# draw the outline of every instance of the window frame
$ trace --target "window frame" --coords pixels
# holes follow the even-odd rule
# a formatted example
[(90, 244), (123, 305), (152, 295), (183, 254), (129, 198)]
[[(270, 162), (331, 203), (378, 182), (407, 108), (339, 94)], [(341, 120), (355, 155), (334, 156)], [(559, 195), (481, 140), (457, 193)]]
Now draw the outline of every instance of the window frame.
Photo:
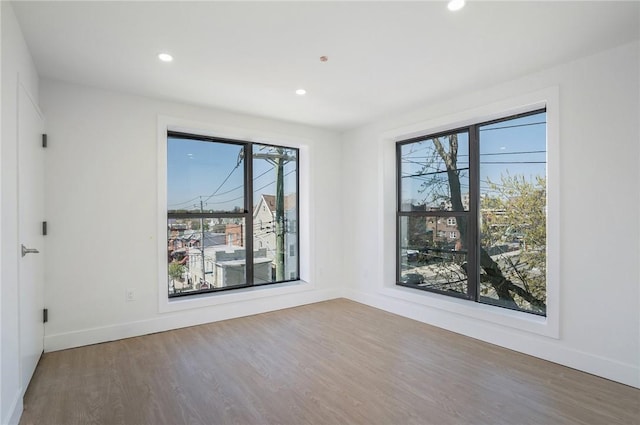
[[(500, 115), (496, 118), (485, 120), (474, 120), (463, 126), (456, 126), (451, 129), (415, 136), (395, 142), (396, 207), (395, 252), (396, 263), (395, 270), (395, 285), (470, 301), (476, 303), (519, 312), (530, 315), (546, 318), (549, 313), (548, 294), (545, 303), (547, 307), (546, 312), (542, 313), (493, 304), (481, 301), (480, 291), (481, 287), (480, 280), (481, 269), (480, 264), (480, 249), (481, 245), (480, 228), (480, 127), (543, 113), (549, 115), (548, 106), (544, 104), (531, 107), (516, 113)], [(402, 147), (410, 144), (459, 133), (468, 133), (469, 171), (469, 210), (456, 211), (450, 210), (422, 211), (402, 211)], [(467, 241), (469, 249), (467, 251), (467, 293), (463, 294), (402, 282), (402, 249), (400, 241), (401, 227), (401, 221), (403, 217), (446, 218), (448, 224), (452, 217), (459, 223), (458, 217), (467, 217)], [(546, 174), (548, 190), (549, 184), (548, 177), (549, 173), (548, 160)], [(545, 287), (547, 294), (549, 277), (547, 276)], [(546, 144), (548, 149), (549, 140), (547, 136)], [(550, 249), (547, 249), (547, 263)], [(548, 118), (546, 127), (548, 135)], [(548, 211), (546, 217), (548, 222), (549, 216)], [(549, 242), (547, 238), (547, 248), (549, 248)], [(547, 211), (549, 206), (547, 201)]]
[[(253, 190), (253, 163), (254, 159), (253, 146), (257, 145), (292, 150), (296, 151), (296, 195), (295, 199), (296, 209), (295, 243), (300, 247), (300, 227), (299, 223), (300, 211), (300, 149), (296, 147), (224, 137), (205, 135), (194, 132), (165, 128), (164, 147), (166, 165), (168, 161), (166, 146), (170, 137), (174, 138), (235, 145), (243, 147), (244, 165), (243, 175), (244, 189), (244, 212), (182, 213), (170, 213), (165, 202), (165, 228), (169, 219), (178, 219), (182, 218), (197, 219), (220, 218), (243, 218), (245, 229), (245, 270), (246, 284), (237, 285), (186, 292), (169, 294), (168, 274), (165, 281), (166, 297), (169, 301), (181, 298), (191, 298), (203, 295), (263, 286), (282, 284), (299, 281), (301, 274), (301, 260), (300, 255), (296, 255), (296, 263), (297, 277), (272, 282), (255, 283), (254, 274), (254, 226), (253, 216), (255, 212), (255, 202)], [(165, 179), (167, 170), (165, 165)]]

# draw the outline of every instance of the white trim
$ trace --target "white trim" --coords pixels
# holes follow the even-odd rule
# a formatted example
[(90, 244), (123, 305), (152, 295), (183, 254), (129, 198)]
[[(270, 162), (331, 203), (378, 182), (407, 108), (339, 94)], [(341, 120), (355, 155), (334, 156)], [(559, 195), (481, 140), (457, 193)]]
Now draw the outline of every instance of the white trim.
[(636, 364), (623, 363), (616, 360), (591, 354), (587, 352), (566, 347), (557, 343), (552, 339), (540, 338), (536, 339), (535, 343), (531, 343), (531, 336), (506, 328), (489, 327), (482, 321), (472, 321), (462, 318), (456, 319), (456, 315), (440, 310), (426, 310), (412, 300), (408, 301), (397, 298), (390, 298), (382, 293), (369, 293), (345, 289), (344, 296), (349, 299), (421, 322), (442, 328), (463, 335), (546, 360), (638, 388), (640, 388), (640, 367)]
[[(165, 313), (250, 300), (276, 295), (303, 292), (315, 289), (313, 281), (313, 266), (310, 260), (313, 256), (311, 243), (314, 219), (311, 206), (310, 155), (311, 157), (310, 141), (285, 135), (243, 128), (230, 127), (213, 123), (206, 123), (159, 115), (157, 121), (157, 180), (158, 184), (157, 201), (158, 277), (158, 299), (159, 313)], [(167, 203), (166, 187), (167, 147), (166, 135), (168, 130), (208, 136), (293, 147), (299, 149), (299, 186), (298, 190), (299, 206), (298, 218), (300, 237), (300, 281), (241, 289), (230, 291), (197, 295), (190, 297), (169, 299), (167, 295), (166, 231)]]
[(18, 425), (22, 415), (24, 409), (23, 402), (23, 396), (27, 389), (20, 388), (16, 394), (7, 414), (7, 418), (1, 424), (14, 425)]
[(339, 298), (340, 294), (337, 289), (327, 289), (285, 294), (274, 291), (269, 293), (269, 302), (265, 302), (259, 299), (249, 300), (238, 300), (241, 302), (229, 302), (214, 309), (200, 309), (189, 307), (189, 311), (182, 311), (176, 314), (163, 314), (151, 319), (135, 321), (106, 326), (48, 335), (45, 338), (45, 352), (49, 352), (144, 335), (210, 323), (294, 307)]
[(317, 289), (315, 284), (302, 281), (296, 281), (245, 288), (241, 288), (234, 290), (215, 293), (198, 294), (188, 297), (182, 297), (170, 299), (160, 305), (161, 313), (181, 311), (188, 309), (206, 307), (253, 300), (269, 297), (300, 293)]
[[(542, 90), (513, 97), (457, 113), (391, 130), (382, 134), (379, 141), (379, 156), (381, 160), (381, 180), (379, 186), (379, 201), (382, 208), (379, 217), (379, 229), (383, 239), (379, 260), (381, 280), (377, 292), (383, 295), (458, 314), (512, 328), (518, 329), (556, 339), (560, 339), (560, 226), (560, 200), (559, 189), (560, 185), (559, 112), (559, 87), (552, 87)], [(546, 318), (493, 306), (470, 302), (423, 291), (412, 290), (395, 285), (395, 260), (389, 261), (396, 257), (395, 213), (396, 197), (395, 142), (402, 140), (439, 132), (539, 109), (547, 107), (547, 195), (548, 199), (547, 230), (547, 314)]]

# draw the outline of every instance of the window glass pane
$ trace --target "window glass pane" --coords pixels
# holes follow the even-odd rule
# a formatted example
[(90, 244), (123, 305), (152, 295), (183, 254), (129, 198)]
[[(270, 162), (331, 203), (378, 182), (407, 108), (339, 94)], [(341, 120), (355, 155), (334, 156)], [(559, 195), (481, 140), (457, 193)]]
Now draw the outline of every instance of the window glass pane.
[(244, 190), (243, 146), (233, 144), (182, 138), (168, 137), (167, 154), (167, 192), (168, 212), (191, 212), (195, 213), (208, 212), (240, 212), (245, 211)]
[(245, 222), (244, 218), (191, 218), (187, 219), (168, 219), (168, 265), (169, 295), (175, 295), (242, 285), (246, 285)]
[(402, 216), (399, 223), (400, 267), (400, 283), (406, 285), (451, 292), (467, 295), (467, 249), (464, 243), (466, 239), (467, 225), (467, 217), (457, 217), (452, 222), (451, 218), (434, 216)]
[(469, 140), (467, 131), (401, 145), (400, 159), (401, 211), (411, 211), (420, 208), (430, 211), (438, 210), (461, 211), (469, 209)]
[(253, 148), (253, 195), (254, 205), (253, 214), (254, 280), (255, 284), (298, 279), (298, 229), (297, 192), (298, 150), (255, 144)]
[(531, 115), (480, 127), (480, 209), (481, 213), (480, 298), (482, 302), (543, 314), (546, 310), (546, 112)]

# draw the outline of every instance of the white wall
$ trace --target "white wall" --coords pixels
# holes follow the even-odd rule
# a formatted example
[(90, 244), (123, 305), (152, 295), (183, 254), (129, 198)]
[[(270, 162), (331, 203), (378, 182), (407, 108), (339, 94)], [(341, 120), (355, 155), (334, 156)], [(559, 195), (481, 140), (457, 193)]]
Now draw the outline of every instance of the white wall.
[[(45, 339), (45, 351), (53, 350), (262, 312), (337, 297), (342, 274), (341, 216), (338, 212), (342, 181), (339, 164), (340, 140), (337, 134), (307, 127), (216, 110), (184, 105), (45, 80), (41, 84), (41, 105), (47, 120), (48, 147), (46, 162), (47, 219), (49, 226), (46, 263), (47, 277), (45, 295), (49, 316)], [(225, 134), (263, 135), (262, 140), (277, 143), (281, 139), (291, 143), (298, 141), (309, 153), (308, 168), (301, 162), (301, 171), (308, 186), (309, 238), (308, 254), (313, 260), (305, 278), (312, 284), (283, 287), (261, 287), (242, 295), (235, 291), (213, 295), (217, 304), (172, 313), (173, 306), (159, 310), (159, 280), (158, 237), (164, 238), (165, 218), (158, 215), (158, 122), (167, 117), (195, 130), (224, 129)], [(125, 301), (125, 288), (134, 288), (137, 300)]]
[(18, 250), (19, 244), (17, 232), (17, 93), (18, 79), (34, 99), (38, 100), (38, 76), (10, 3), (6, 1), (1, 1), (2, 26), (1, 30), (2, 50), (2, 136), (0, 149), (1, 169), (1, 204), (0, 208), (2, 232), (1, 242), (2, 260), (0, 277), (1, 309), (1, 321), (0, 418), (1, 424), (17, 422), (22, 411), (22, 395), (25, 389), (21, 386), (19, 374), (18, 313)]
[[(3, 357), (2, 353), (3, 349), (3, 336), (4, 332), (2, 316), (2, 302), (3, 298), (2, 296), (3, 282), (1, 270), (2, 270), (2, 224), (2, 220), (0, 219), (0, 423), (3, 423), (4, 413), (4, 409), (2, 393), (2, 377), (3, 363), (2, 361)], [(4, 139), (2, 136), (2, 97), (4, 92), (2, 89), (2, 50), (2, 27), (3, 29), (2, 20), (3, 15), (2, 11), (3, 9), (0, 5), (0, 201), (2, 198), (2, 171), (1, 173), (2, 165), (2, 142)], [(0, 218), (2, 216), (1, 205), (0, 207)]]
[[(343, 175), (345, 183), (343, 197), (344, 208), (345, 244), (355, 248), (345, 266), (345, 279), (349, 283), (348, 296), (358, 301), (457, 332), (631, 385), (640, 387), (639, 244), (639, 110), (639, 46), (637, 42), (454, 99), (438, 102), (350, 131), (343, 136)], [(387, 270), (395, 268), (393, 249), (395, 245), (395, 184), (393, 144), (386, 136), (420, 129), (420, 123), (432, 122), (489, 104), (547, 89), (554, 86), (559, 90), (559, 191), (560, 195), (559, 224), (559, 338), (549, 337), (453, 312), (446, 297), (393, 286)]]

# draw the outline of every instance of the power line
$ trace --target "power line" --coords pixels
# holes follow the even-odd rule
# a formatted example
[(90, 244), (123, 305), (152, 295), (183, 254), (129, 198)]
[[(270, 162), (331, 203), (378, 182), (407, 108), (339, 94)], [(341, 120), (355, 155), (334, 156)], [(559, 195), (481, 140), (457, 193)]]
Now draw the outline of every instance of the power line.
[[(219, 196), (230, 193), (241, 188), (244, 188), (244, 182), (243, 184), (236, 187), (227, 191), (215, 194), (215, 196)], [(255, 181), (259, 178), (272, 171), (271, 169), (267, 169), (266, 171), (259, 175), (253, 178), (253, 181)]]
[[(548, 152), (545, 150), (538, 150), (534, 151), (529, 151), (507, 152), (485, 153), (480, 153), (480, 157), (487, 156), (512, 155), (537, 154), (544, 153)], [(421, 162), (415, 161), (413, 160), (418, 160), (422, 159), (427, 160), (433, 158), (428, 156), (422, 156), (418, 157), (412, 156), (411, 159), (402, 159), (402, 163), (409, 163), (424, 164)], [(458, 158), (468, 157), (468, 154), (458, 154), (457, 157)], [(441, 159), (435, 158), (439, 160), (436, 162), (442, 162), (444, 161), (440, 158)]]
[(240, 162), (238, 162), (227, 176), (214, 192), (207, 198), (204, 201), (205, 203), (219, 191), (222, 187), (228, 180), (235, 171), (240, 166)]
[(178, 203), (170, 204), (167, 206), (176, 206), (180, 205), (187, 204), (196, 200), (200, 198), (200, 196), (197, 196), (187, 201), (182, 202)]
[[(423, 172), (411, 174), (403, 174), (400, 178), (412, 178), (424, 176), (429, 175), (440, 174), (445, 173), (449, 171), (458, 171), (469, 170), (469, 167), (460, 167), (453, 170), (439, 170), (432, 172)], [(546, 164), (546, 161), (481, 161), (479, 165), (515, 164)], [(468, 164), (468, 162), (461, 162), (458, 164)]]
[(480, 162), (480, 164), (545, 164), (548, 162), (544, 161), (487, 161), (483, 162)]
[[(522, 127), (538, 125), (546, 124), (546, 121), (541, 121), (539, 122), (527, 123), (510, 125), (498, 127), (488, 128), (484, 128), (480, 127), (479, 131), (489, 131), (505, 129)], [(426, 146), (422, 148), (414, 150), (413, 147), (425, 142), (431, 141), (437, 138), (426, 136), (423, 140), (421, 140), (411, 143), (411, 151), (406, 153), (402, 154), (403, 157), (422, 150), (428, 149), (431, 146)], [(452, 133), (448, 135), (437, 137), (438, 138), (451, 136), (453, 135), (468, 134), (468, 132), (464, 131), (459, 133)]]
[[(202, 202), (204, 202), (208, 201), (212, 196), (216, 194), (218, 190), (222, 187), (231, 176), (234, 172), (238, 167), (239, 167), (240, 163), (239, 161), (229, 173), (223, 181), (213, 193), (207, 198)], [(176, 206), (186, 204), (193, 201), (197, 199), (201, 199), (201, 195), (198, 196), (188, 201), (186, 201), (179, 203), (170, 204), (169, 206)]]
[(544, 150), (538, 150), (536, 151), (530, 151), (514, 152), (494, 153), (480, 153), (480, 157), (484, 156), (501, 155), (509, 155), (530, 154), (545, 153), (548, 151)]
[(521, 127), (537, 125), (544, 124), (546, 124), (546, 121), (542, 121), (540, 122), (528, 123), (515, 125), (498, 127), (490, 128), (480, 128), (479, 131), (488, 131), (504, 129)]
[[(444, 173), (446, 173), (450, 170), (440, 170), (433, 172), (421, 173), (417, 173), (409, 175), (405, 175), (401, 176), (401, 178), (405, 178), (418, 177), (422, 176), (439, 174)], [(469, 170), (469, 167), (466, 167), (464, 168), (459, 168), (453, 171)]]
[[(244, 184), (241, 185), (223, 192), (218, 193), (214, 192), (207, 200), (214, 196), (221, 196), (227, 194), (244, 187)], [(200, 196), (197, 196), (189, 200), (177, 203), (170, 204), (167, 206), (177, 206), (187, 204), (196, 200), (200, 198)], [(267, 169), (266, 171), (253, 178), (253, 181), (257, 181), (256, 180), (272, 171), (272, 169)], [(230, 174), (234, 172), (236, 167), (235, 167)], [(217, 190), (222, 186), (223, 182)], [(229, 175), (227, 179), (231, 176)], [(289, 174), (291, 173), (286, 173)], [(276, 182), (271, 182), (274, 183)]]
[[(230, 202), (241, 199), (244, 199), (244, 195), (241, 196), (233, 199), (221, 201), (213, 202), (208, 202), (207, 205), (211, 204), (212, 205), (225, 203)], [(261, 190), (276, 183), (277, 182), (273, 181), (257, 189), (254, 189), (254, 192)], [(283, 175), (286, 176), (296, 171), (296, 169), (294, 169)]]

